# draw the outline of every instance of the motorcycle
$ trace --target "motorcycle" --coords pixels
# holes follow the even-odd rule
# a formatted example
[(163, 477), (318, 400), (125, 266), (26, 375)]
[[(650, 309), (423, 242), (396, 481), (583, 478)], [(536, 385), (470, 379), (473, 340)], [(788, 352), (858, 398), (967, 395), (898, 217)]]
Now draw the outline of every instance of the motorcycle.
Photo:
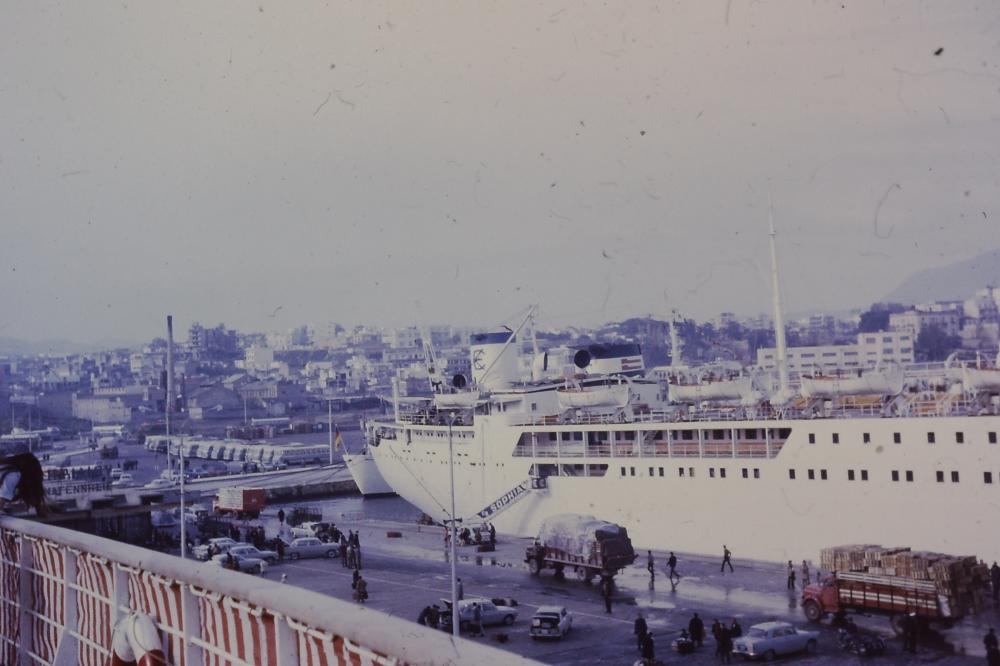
[(858, 632), (856, 629), (852, 632), (847, 629), (842, 628), (838, 630), (838, 641), (841, 649), (859, 656), (875, 656), (884, 653), (886, 646), (885, 642), (880, 636)]

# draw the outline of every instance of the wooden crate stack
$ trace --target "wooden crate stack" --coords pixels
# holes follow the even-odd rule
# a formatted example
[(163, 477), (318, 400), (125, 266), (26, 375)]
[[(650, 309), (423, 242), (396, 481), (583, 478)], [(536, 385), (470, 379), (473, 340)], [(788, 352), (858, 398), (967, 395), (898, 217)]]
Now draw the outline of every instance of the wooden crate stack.
[(959, 616), (980, 611), (987, 607), (990, 582), (988, 568), (971, 556), (962, 557), (924, 551), (912, 551), (908, 548), (886, 548), (875, 545), (850, 545), (822, 549), (821, 560), (823, 568), (833, 571), (849, 571), (933, 581), (939, 593), (946, 598), (953, 614)]

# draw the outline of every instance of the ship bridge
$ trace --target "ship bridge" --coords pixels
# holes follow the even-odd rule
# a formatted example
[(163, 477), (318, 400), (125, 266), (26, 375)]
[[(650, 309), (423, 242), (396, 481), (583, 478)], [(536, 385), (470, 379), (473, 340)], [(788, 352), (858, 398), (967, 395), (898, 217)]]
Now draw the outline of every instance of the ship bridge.
[(117, 621), (136, 611), (151, 617), (162, 641), (168, 664), (179, 666), (331, 666), (337, 664), (360, 666), (419, 664), (477, 664), (487, 666), (535, 662), (315, 592), (63, 528), (0, 515), (0, 663), (22, 666), (104, 666), (111, 662), (112, 632)]

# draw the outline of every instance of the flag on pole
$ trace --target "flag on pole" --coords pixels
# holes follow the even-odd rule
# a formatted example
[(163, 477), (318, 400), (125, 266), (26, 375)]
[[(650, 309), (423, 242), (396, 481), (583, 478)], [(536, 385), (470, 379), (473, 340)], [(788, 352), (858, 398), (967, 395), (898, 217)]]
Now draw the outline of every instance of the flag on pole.
[(339, 426), (335, 425), (335, 435), (334, 439), (335, 445), (335, 450), (341, 450), (343, 447), (343, 438), (339, 430)]

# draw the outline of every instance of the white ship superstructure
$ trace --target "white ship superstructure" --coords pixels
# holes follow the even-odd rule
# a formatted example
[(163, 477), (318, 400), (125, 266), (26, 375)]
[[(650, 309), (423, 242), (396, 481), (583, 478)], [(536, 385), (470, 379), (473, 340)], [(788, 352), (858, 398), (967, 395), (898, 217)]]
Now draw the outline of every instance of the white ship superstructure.
[[(369, 447), (383, 477), (396, 492), (438, 521), (449, 519), (449, 430), (454, 448), (456, 515), (469, 521), (480, 512), (502, 532), (531, 536), (545, 517), (564, 512), (591, 514), (624, 525), (639, 546), (702, 553), (720, 553), (724, 542), (739, 556), (785, 561), (815, 557), (820, 548), (839, 543), (884, 543), (1000, 559), (1000, 544), (992, 530), (1000, 514), (1000, 405), (990, 382), (938, 386), (933, 369), (907, 379), (895, 395), (864, 394), (863, 385), (880, 390), (897, 385), (896, 373), (864, 381), (814, 377), (808, 397), (747, 403), (747, 382), (741, 379), (733, 401), (668, 404), (660, 384), (636, 377), (635, 355), (623, 346), (597, 346), (576, 364), (584, 369), (600, 357), (601, 374), (582, 372), (570, 380), (517, 381), (510, 364), (498, 372), (497, 353), (512, 337), (511, 333), (474, 337), (472, 350), (476, 396), (471, 407), (456, 398), (446, 410), (429, 402), (370, 425)], [(691, 393), (711, 398), (711, 389)]]

